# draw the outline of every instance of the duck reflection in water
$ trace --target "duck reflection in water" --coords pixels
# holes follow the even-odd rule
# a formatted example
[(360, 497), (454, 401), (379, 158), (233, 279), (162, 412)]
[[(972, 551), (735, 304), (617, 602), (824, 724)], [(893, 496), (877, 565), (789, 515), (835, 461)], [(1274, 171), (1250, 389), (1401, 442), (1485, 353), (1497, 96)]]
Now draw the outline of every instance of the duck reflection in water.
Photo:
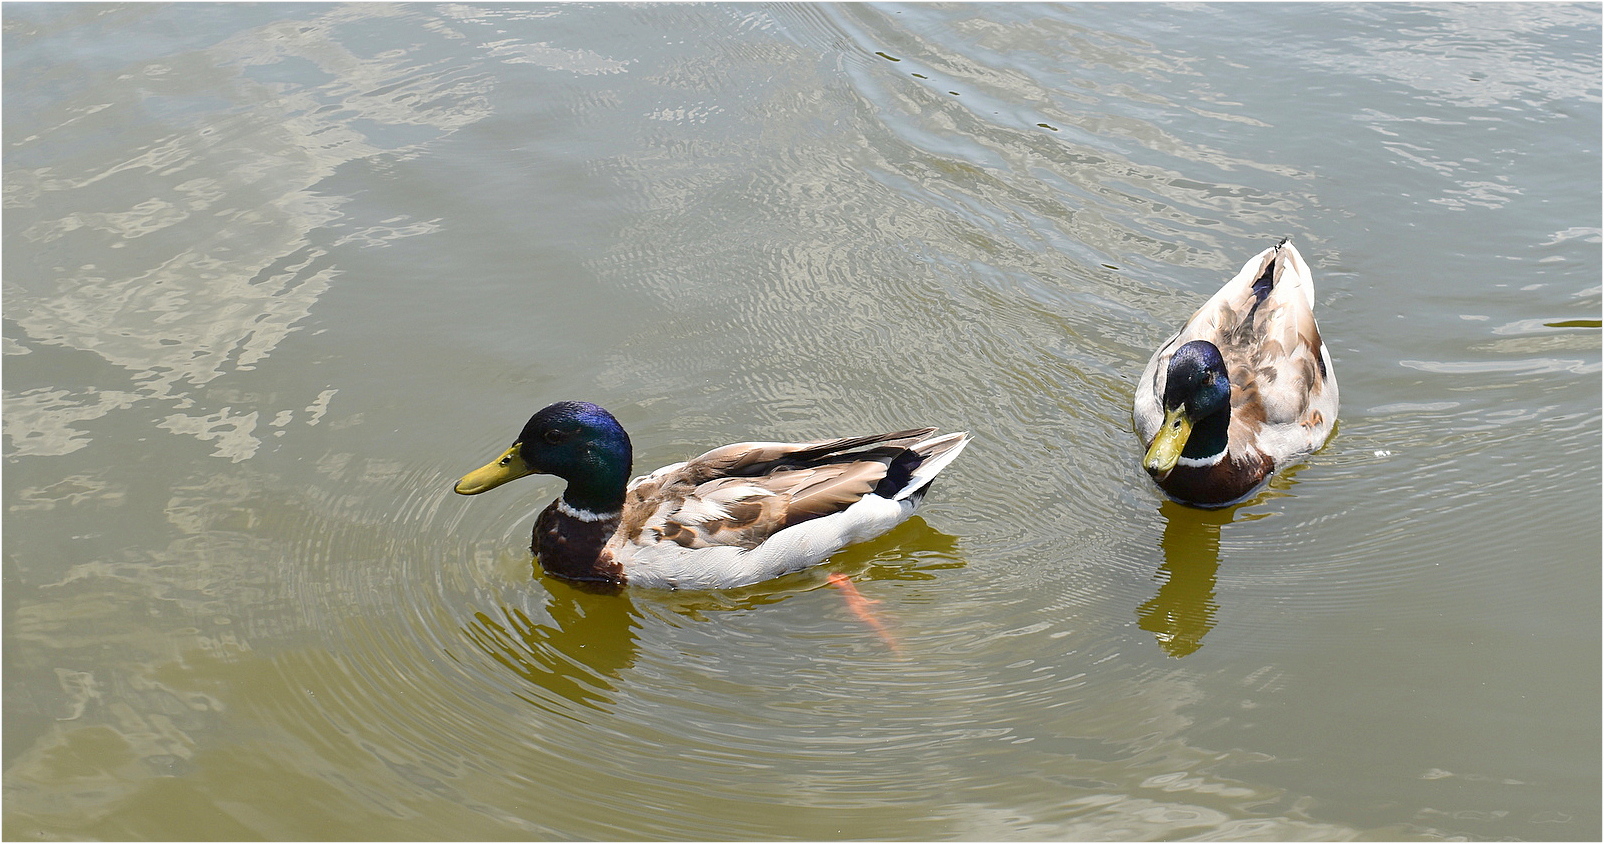
[[(611, 703), (618, 674), (633, 664), (636, 656), (639, 613), (627, 594), (606, 594), (547, 578), (549, 623), (537, 621), (522, 607), (501, 607), (494, 618), (485, 612), (475, 613), (475, 620), (462, 629), (468, 639), (492, 659), (542, 690), (590, 708), (603, 710)], [(554, 711), (548, 694), (532, 698), (521, 693), (517, 696), (542, 709)]]
[[(549, 595), (544, 609), (504, 605), (492, 613), (480, 612), (461, 631), (481, 651), (533, 686), (528, 693), (515, 692), (523, 700), (550, 713), (565, 714), (559, 698), (604, 712), (613, 701), (618, 676), (635, 663), (643, 614), (629, 591), (547, 577), (540, 580)], [(883, 536), (854, 545), (832, 556), (830, 565), (740, 589), (705, 592), (653, 592), (642, 598), (649, 606), (698, 621), (709, 621), (707, 613), (750, 608), (776, 603), (829, 586), (865, 634), (876, 636), (893, 652), (900, 655), (903, 647), (892, 620), (873, 606), (880, 602), (859, 592), (852, 580), (924, 580), (936, 578), (938, 571), (965, 566), (957, 537), (934, 529), (916, 515)], [(536, 620), (543, 613), (549, 620)]]
[(1200, 649), (1204, 636), (1214, 627), (1218, 606), (1215, 595), (1220, 548), (1220, 529), (1233, 520), (1235, 508), (1209, 510), (1190, 507), (1171, 501), (1163, 501), (1159, 512), (1167, 520), (1160, 545), (1166, 560), (1154, 576), (1164, 578), (1156, 594), (1137, 609), (1138, 623), (1141, 628), (1154, 634), (1160, 646), (1169, 655), (1180, 659)]

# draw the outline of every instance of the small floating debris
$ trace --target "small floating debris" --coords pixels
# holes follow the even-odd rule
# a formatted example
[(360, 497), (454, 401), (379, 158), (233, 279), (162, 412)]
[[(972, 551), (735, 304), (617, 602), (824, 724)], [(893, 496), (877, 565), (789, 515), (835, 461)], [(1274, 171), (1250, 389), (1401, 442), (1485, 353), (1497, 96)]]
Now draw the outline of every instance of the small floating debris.
[(901, 59), (880, 51), (876, 51), (874, 54), (890, 61), (896, 62), (900, 62)]

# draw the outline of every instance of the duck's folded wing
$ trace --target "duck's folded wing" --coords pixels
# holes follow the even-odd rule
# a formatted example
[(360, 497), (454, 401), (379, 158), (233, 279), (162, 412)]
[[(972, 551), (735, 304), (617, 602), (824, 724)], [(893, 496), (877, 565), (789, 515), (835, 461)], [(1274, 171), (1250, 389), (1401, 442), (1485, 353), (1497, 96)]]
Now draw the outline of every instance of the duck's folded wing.
[(797, 469), (858, 459), (862, 453), (848, 454), (854, 450), (874, 446), (898, 451), (934, 432), (936, 428), (920, 428), (890, 433), (799, 443), (765, 442), (748, 442), (729, 445), (714, 449), (679, 466), (676, 473), (680, 482), (698, 484), (724, 477), (750, 477), (766, 475), (781, 469)]
[(1290, 304), (1273, 308), (1262, 315), (1262, 339), (1246, 362), (1252, 382), (1257, 385), (1266, 420), (1273, 424), (1296, 423), (1307, 413), (1310, 397), (1319, 392), (1327, 374), (1322, 354), (1322, 342), (1313, 314), (1306, 308)]
[(1254, 433), (1263, 448), (1278, 460), (1318, 448), (1328, 436), (1337, 413), (1337, 385), (1313, 310), (1313, 281), (1305, 264), (1290, 243), (1281, 247), (1274, 286), (1256, 312), (1253, 326), (1259, 341), (1246, 351), (1244, 384), (1250, 385), (1257, 401), (1256, 419), (1241, 420), (1259, 425)]
[(1313, 283), (1306, 265), (1289, 241), (1251, 257), (1239, 273), (1203, 306), (1168, 346), (1175, 347), (1190, 339), (1206, 339), (1217, 345), (1231, 368), (1229, 376), (1233, 384), (1233, 412), (1258, 417), (1242, 421), (1249, 423), (1290, 424), (1299, 422), (1307, 411), (1310, 393), (1317, 391), (1325, 375), (1319, 333), (1313, 313)]
[(933, 427), (891, 433), (807, 443), (743, 443), (719, 448), (669, 470), (640, 479), (630, 490), (620, 530), (633, 542), (669, 541), (688, 548), (723, 546), (754, 548), (777, 531), (816, 518), (840, 512), (876, 490), (897, 457), (907, 452), (907, 446), (931, 434)]
[(689, 548), (724, 546), (755, 548), (774, 533), (798, 523), (844, 510), (872, 491), (886, 472), (886, 464), (879, 461), (856, 461), (795, 470), (781, 470), (765, 476), (721, 478), (692, 487), (677, 486), (678, 494), (663, 495), (653, 506), (642, 506), (633, 514), (626, 508), (625, 521), (636, 515), (643, 536), (638, 541), (664, 540)]

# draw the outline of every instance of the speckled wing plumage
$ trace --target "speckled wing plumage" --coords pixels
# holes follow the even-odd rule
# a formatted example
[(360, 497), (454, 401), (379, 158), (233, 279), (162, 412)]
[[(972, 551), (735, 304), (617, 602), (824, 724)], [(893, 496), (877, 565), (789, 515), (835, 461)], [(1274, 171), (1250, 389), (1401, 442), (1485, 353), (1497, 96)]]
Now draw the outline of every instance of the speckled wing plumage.
[(1151, 442), (1164, 418), (1161, 403), (1170, 360), (1177, 348), (1193, 340), (1208, 340), (1218, 347), (1230, 372), (1232, 416), (1228, 451), (1233, 459), (1250, 460), (1249, 449), (1260, 451), (1278, 467), (1320, 448), (1329, 436), (1337, 416), (1338, 388), (1330, 358), (1315, 321), (1313, 280), (1305, 262), (1289, 241), (1251, 257), (1241, 271), (1209, 300), (1152, 357), (1139, 382), (1134, 417), (1142, 441)]
[(935, 429), (925, 428), (885, 434), (806, 443), (744, 443), (720, 447), (684, 463), (670, 465), (630, 483), (618, 529), (606, 551), (623, 566), (631, 583), (682, 588), (724, 587), (759, 581), (815, 564), (844, 545), (875, 536), (909, 516), (929, 481), (969, 441), (962, 433), (930, 438)]
[[(638, 539), (645, 532), (647, 541), (666, 540), (688, 548), (727, 546), (752, 549), (781, 528), (841, 510), (873, 491), (898, 453), (935, 429), (920, 429), (889, 434), (805, 443), (741, 443), (720, 447), (684, 463), (666, 467), (633, 482), (627, 494), (620, 534)], [(850, 450), (877, 443), (886, 447), (847, 454)]]

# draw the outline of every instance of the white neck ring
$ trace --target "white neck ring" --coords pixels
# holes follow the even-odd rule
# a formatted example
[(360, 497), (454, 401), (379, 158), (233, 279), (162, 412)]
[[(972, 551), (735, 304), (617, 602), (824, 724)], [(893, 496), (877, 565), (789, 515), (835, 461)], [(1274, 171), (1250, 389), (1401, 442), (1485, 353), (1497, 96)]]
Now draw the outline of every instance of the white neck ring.
[(586, 522), (598, 522), (619, 517), (619, 511), (605, 512), (596, 512), (570, 505), (565, 499), (559, 498), (556, 504), (557, 511), (569, 517)]
[(1194, 458), (1180, 457), (1177, 462), (1177, 465), (1185, 466), (1195, 468), (1200, 468), (1213, 466), (1219, 463), (1225, 456), (1226, 452), (1222, 451), (1217, 454), (1202, 458)]

